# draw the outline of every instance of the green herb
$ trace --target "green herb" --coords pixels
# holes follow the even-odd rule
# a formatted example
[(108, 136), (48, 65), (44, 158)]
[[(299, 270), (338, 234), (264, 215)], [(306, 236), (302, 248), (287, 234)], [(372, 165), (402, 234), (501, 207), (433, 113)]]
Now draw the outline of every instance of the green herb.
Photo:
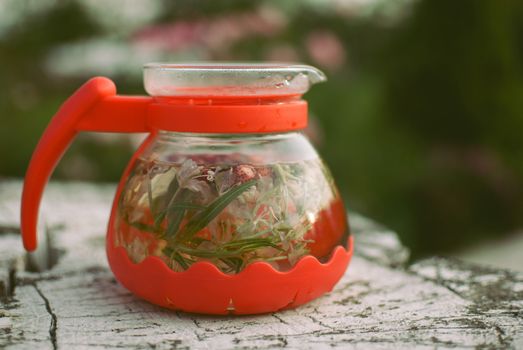
[(160, 233), (160, 230), (154, 226), (143, 223), (137, 222), (133, 222), (127, 221), (127, 224), (141, 231), (143, 231), (153, 233)]
[(172, 259), (174, 260), (185, 270), (189, 268), (189, 264), (181, 254), (176, 251), (175, 250), (166, 248), (164, 251), (168, 257), (169, 256)]
[(194, 215), (191, 219), (185, 226), (178, 240), (190, 239), (195, 234), (207, 226), (224, 208), (245, 191), (256, 183), (256, 180), (251, 180), (242, 184), (235, 186), (216, 199), (203, 210)]
[(262, 239), (253, 239), (246, 242), (233, 242), (227, 243), (213, 250), (194, 249), (183, 245), (179, 245), (175, 248), (169, 247), (169, 249), (174, 249), (186, 254), (203, 258), (212, 258), (219, 259), (231, 257), (237, 257), (241, 255), (263, 247), (272, 247), (278, 249), (280, 248), (269, 239), (264, 238)]
[[(170, 206), (176, 204), (176, 196), (179, 191), (179, 184), (175, 176), (169, 185), (165, 194), (161, 196), (159, 201), (161, 202), (159, 206), (154, 211), (152, 204), (151, 204), (151, 210), (153, 214), (154, 219), (154, 223), (158, 228), (163, 221), (168, 211)], [(152, 198), (152, 190), (149, 186), (148, 191), (148, 195)], [(152, 199), (149, 201), (152, 203)]]
[[(152, 180), (150, 174), (151, 173), (148, 173), (147, 180), (147, 192), (149, 205), (153, 218), (155, 215), (155, 206), (153, 200)], [(159, 226), (156, 223), (156, 219), (155, 222), (155, 226)]]
[[(331, 185), (331, 178), (324, 173), (324, 165), (316, 160), (293, 163), (277, 163), (262, 167), (245, 164), (234, 165), (214, 164), (203, 166), (188, 158), (181, 164), (172, 165), (158, 164), (153, 161), (139, 161), (127, 181), (119, 200), (119, 218), (137, 230), (149, 233), (161, 242), (162, 250), (153, 252), (170, 262), (170, 266), (177, 271), (187, 269), (197, 261), (209, 261), (226, 273), (238, 273), (250, 263), (257, 261), (271, 262), (275, 267), (288, 268), (309, 252), (309, 245), (314, 242), (306, 238), (312, 227), (311, 213), (315, 215), (339, 195)], [(119, 244), (126, 246), (129, 254), (134, 254), (136, 244), (142, 244), (147, 252), (152, 240), (132, 239), (135, 231), (121, 232), (125, 239), (120, 239)], [(142, 219), (131, 222), (130, 217)], [(249, 195), (241, 196), (250, 189)]]
[(219, 260), (223, 262), (229, 267), (230, 272), (238, 273), (243, 268), (244, 264), (244, 260), (241, 258), (236, 257), (233, 257), (229, 258), (224, 258)]
[(185, 202), (190, 196), (190, 191), (184, 189), (177, 192), (173, 197), (172, 205), (169, 206), (166, 211), (167, 220), (168, 224), (165, 233), (166, 238), (171, 238), (175, 236), (179, 230), (179, 228), (186, 212), (188, 206), (180, 205), (175, 204), (176, 197), (180, 197), (178, 199)]

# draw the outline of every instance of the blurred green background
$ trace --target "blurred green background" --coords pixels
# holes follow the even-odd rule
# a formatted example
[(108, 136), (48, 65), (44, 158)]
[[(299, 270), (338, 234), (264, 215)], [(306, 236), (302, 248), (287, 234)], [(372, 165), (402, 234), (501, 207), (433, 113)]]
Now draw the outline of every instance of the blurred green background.
[[(115, 81), (121, 93), (143, 94), (141, 65), (146, 62), (211, 60), (228, 61), (297, 61), (315, 65), (326, 72), (330, 81), (313, 88), (306, 96), (316, 119), (318, 148), (331, 167), (350, 208), (373, 218), (396, 230), (416, 258), (429, 254), (448, 253), (517, 232), (523, 225), (523, 2), (515, 0), (385, 0), (221, 1), (115, 0), (111, 1), (1, 0), (0, 9), (0, 177), (23, 177), (30, 155), (47, 123), (59, 106), (76, 88), (92, 75), (107, 75)], [(101, 181), (117, 181), (140, 138), (123, 135), (83, 134), (73, 145), (55, 172), (54, 179)]]

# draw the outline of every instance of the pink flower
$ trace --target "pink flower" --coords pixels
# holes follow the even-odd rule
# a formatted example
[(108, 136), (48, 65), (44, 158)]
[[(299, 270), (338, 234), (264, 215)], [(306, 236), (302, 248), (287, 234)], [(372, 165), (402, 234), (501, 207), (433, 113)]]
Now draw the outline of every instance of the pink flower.
[(306, 39), (306, 48), (313, 61), (320, 66), (334, 71), (339, 69), (346, 63), (346, 56), (344, 48), (337, 36), (330, 32), (325, 30), (317, 30), (310, 33)]
[(262, 6), (253, 11), (237, 12), (208, 19), (204, 18), (187, 21), (179, 20), (174, 23), (156, 25), (145, 28), (135, 33), (133, 40), (135, 44), (143, 47), (161, 49), (171, 51), (181, 51), (193, 47), (203, 47), (209, 51), (220, 52), (226, 51), (230, 46), (239, 41), (254, 36), (270, 37), (277, 34), (283, 30), (287, 23), (283, 14), (273, 7)]

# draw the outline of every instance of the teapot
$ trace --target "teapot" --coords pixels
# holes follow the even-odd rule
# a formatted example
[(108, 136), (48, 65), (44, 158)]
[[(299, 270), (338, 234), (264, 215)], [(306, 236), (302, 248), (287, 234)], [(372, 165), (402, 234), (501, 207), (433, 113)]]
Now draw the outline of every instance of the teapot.
[(130, 161), (117, 188), (107, 229), (106, 248), (109, 265), (118, 281), (137, 296), (160, 306), (188, 312), (208, 314), (259, 314), (297, 307), (330, 291), (343, 275), (352, 255), (353, 243), (343, 202), (329, 170), (302, 131), (307, 125), (307, 102), (301, 98), (311, 85), (325, 80), (324, 74), (312, 66), (285, 64), (225, 64), (211, 63), (177, 64), (152, 63), (144, 65), (144, 87), (149, 96), (117, 96), (115, 84), (107, 78), (95, 77), (86, 82), (61, 106), (44, 132), (31, 158), (24, 182), (21, 206), (21, 230), (25, 249), (32, 252), (37, 246), (36, 232), (38, 213), (43, 190), (57, 163), (78, 132), (149, 133)]

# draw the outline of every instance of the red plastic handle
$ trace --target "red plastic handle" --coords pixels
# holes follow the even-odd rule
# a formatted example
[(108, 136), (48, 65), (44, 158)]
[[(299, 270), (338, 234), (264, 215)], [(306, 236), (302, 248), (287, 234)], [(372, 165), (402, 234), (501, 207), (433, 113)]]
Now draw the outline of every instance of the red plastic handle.
[(117, 96), (115, 84), (109, 79), (102, 77), (97, 77), (91, 79), (77, 90), (59, 109), (44, 132), (33, 154), (25, 177), (21, 205), (21, 229), (24, 246), (29, 251), (35, 250), (37, 245), (37, 237), (36, 233), (39, 207), (44, 188), (58, 162), (76, 135), (80, 131), (131, 132), (146, 132), (150, 131), (147, 124), (147, 110), (153, 98), (147, 97)]

